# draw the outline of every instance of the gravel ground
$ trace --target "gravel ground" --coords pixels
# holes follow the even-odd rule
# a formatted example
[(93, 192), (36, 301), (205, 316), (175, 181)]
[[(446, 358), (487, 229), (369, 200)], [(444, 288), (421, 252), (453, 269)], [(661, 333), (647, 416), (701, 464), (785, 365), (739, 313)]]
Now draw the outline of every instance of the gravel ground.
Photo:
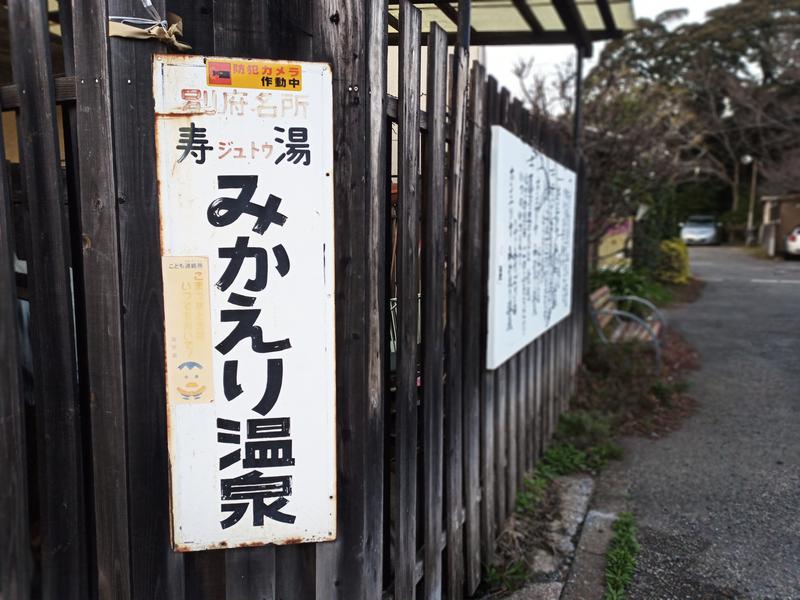
[(641, 551), (636, 576), (629, 594), (629, 600), (727, 599), (800, 600), (800, 263), (757, 259), (735, 248), (697, 248), (690, 251), (694, 274), (708, 283), (699, 301), (670, 310), (670, 323), (699, 351), (701, 368), (690, 376), (690, 394), (699, 401), (698, 411), (677, 432), (657, 441), (635, 438), (624, 439), (627, 459), (611, 468), (605, 477), (622, 477), (630, 482), (630, 502), (640, 527)]

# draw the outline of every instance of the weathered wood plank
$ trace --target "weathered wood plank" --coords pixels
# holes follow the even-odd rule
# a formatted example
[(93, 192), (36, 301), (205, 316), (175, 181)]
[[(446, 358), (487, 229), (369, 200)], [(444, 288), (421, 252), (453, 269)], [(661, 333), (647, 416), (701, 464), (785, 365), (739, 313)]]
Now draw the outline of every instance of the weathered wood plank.
[(495, 428), (495, 477), (497, 494), (496, 495), (496, 515), (498, 531), (502, 530), (507, 516), (507, 471), (508, 421), (507, 415), (508, 411), (508, 373), (508, 362), (504, 364), (494, 371), (495, 377), (495, 412), (494, 416)]
[[(310, 598), (330, 597), (331, 590), (319, 590), (315, 575), (317, 567), (317, 558), (316, 553), (318, 544), (300, 544), (292, 547), (279, 548), (278, 550), (291, 550), (287, 552), (276, 552), (276, 567), (277, 571), (275, 597), (278, 600), (304, 600)], [(250, 600), (252, 596), (242, 599)]]
[(36, 377), (34, 383), (38, 440), (37, 462), (42, 492), (40, 498), (42, 575), (41, 580), (42, 598), (82, 599), (88, 595), (80, 421), (75, 375), (76, 371), (68, 242), (64, 232), (60, 162), (51, 56), (46, 7), (42, 2), (8, 0), (8, 18), (13, 24), (10, 41), (14, 79), (18, 85), (20, 102), (17, 124), (26, 198), (37, 200), (28, 204), (29, 228), (31, 235), (30, 273), (32, 342)]
[(519, 381), (518, 372), (519, 352), (508, 360), (507, 377), (507, 410), (506, 414), (508, 439), (507, 444), (507, 456), (506, 501), (506, 515), (513, 513), (516, 499), (518, 469), (517, 456), (517, 445), (519, 441), (518, 413)]
[(485, 286), (482, 267), (483, 253), (484, 180), (485, 172), (484, 158), (485, 130), (485, 71), (478, 62), (473, 64), (470, 85), (469, 147), (467, 181), (467, 199), (465, 203), (464, 284), (463, 357), (464, 405), (464, 440), (466, 533), (465, 538), (466, 592), (472, 595), (480, 583), (481, 572), (481, 384), (484, 365), (482, 354), (483, 338), (483, 290)]
[[(175, 553), (170, 548), (170, 520), (164, 369), (163, 296), (160, 255), (160, 236), (154, 142), (155, 138), (152, 92), (152, 58), (154, 53), (166, 51), (160, 43), (114, 37), (108, 40), (118, 219), (125, 365), (125, 387), (127, 410), (129, 529), (131, 557), (132, 597), (138, 600), (170, 600), (184, 596), (183, 555)], [(108, 0), (108, 14), (127, 15), (133, 10), (130, 0)], [(164, 0), (152, 2), (161, 15), (165, 14)]]
[(386, 6), (364, 0), (321, 0), (310, 4), (314, 59), (329, 62), (333, 74), (335, 198), (337, 399), (338, 479), (337, 490), (339, 505), (336, 542), (317, 545), (317, 600), (344, 600), (381, 597), (383, 567), (384, 453), (384, 353), (386, 298), (384, 281), (385, 235), (387, 196), (387, 128), (384, 114), (386, 98)]
[(551, 372), (549, 358), (549, 333), (545, 332), (541, 338), (540, 350), (541, 372), (542, 374), (540, 396), (542, 415), (542, 448), (544, 452), (549, 446), (549, 438), (551, 429), (550, 425), (551, 421), (550, 384)]
[(516, 386), (517, 390), (516, 407), (517, 428), (516, 459), (515, 499), (512, 509), (516, 506), (516, 496), (521, 487), (525, 472), (525, 449), (527, 441), (526, 435), (525, 386), (527, 379), (526, 349), (524, 348), (518, 352), (517, 361), (517, 375)]
[(576, 197), (575, 254), (576, 258), (574, 304), (575, 330), (573, 366), (573, 393), (577, 391), (577, 374), (581, 365), (585, 346), (586, 320), (588, 305), (588, 249), (587, 245), (588, 213), (588, 208), (586, 196), (586, 165), (584, 160), (578, 156), (576, 160), (577, 184)]
[[(224, 551), (225, 567), (225, 600), (276, 600), (276, 555), (274, 546), (267, 546), (259, 548), (238, 548)], [(301, 582), (308, 579), (307, 573), (302, 573)]]
[(544, 367), (544, 340), (541, 336), (536, 341), (536, 370), (537, 374), (536, 383), (536, 410), (538, 422), (537, 431), (538, 445), (537, 443), (539, 457), (543, 456), (546, 446), (545, 440), (547, 433), (547, 417), (545, 397), (546, 381), (546, 371)]
[[(483, 160), (482, 178), (485, 183), (481, 199), (481, 233), (482, 245), (480, 258), (481, 274), (480, 290), (481, 294), (481, 321), (480, 336), (481, 355), (480, 359), (481, 387), (481, 481), (482, 488), (481, 505), (481, 516), (482, 562), (486, 565), (492, 564), (497, 530), (497, 506), (496, 457), (496, 426), (495, 422), (496, 402), (495, 377), (494, 372), (485, 369), (485, 353), (487, 329), (486, 314), (488, 297), (487, 292), (487, 278), (489, 255), (489, 186), (490, 160)], [(485, 86), (485, 110), (481, 117), (484, 133), (484, 157), (490, 156), (491, 139), (490, 123), (496, 110), (498, 96), (496, 78), (488, 76)]]
[(540, 452), (543, 454), (547, 447), (548, 423), (549, 415), (548, 411), (546, 394), (547, 384), (547, 373), (545, 357), (546, 353), (546, 347), (544, 335), (537, 340), (539, 342), (538, 355), (538, 370), (539, 374), (537, 390), (538, 396), (540, 419)]
[(295, 59), (308, 59), (312, 51), (312, 40), (309, 17), (311, 8), (308, 2), (300, 0), (272, 0), (268, 3), (261, 0), (240, 0), (233, 2), (226, 0), (212, 0), (213, 12), (213, 30), (215, 51), (218, 55), (256, 58)]
[[(508, 423), (507, 414), (508, 410), (507, 387), (508, 378), (507, 374), (508, 364), (507, 362), (494, 371), (495, 383), (494, 421), (495, 429), (494, 437), (495, 441), (495, 473), (496, 495), (495, 499), (496, 519), (496, 526), (498, 531), (502, 530), (507, 516), (507, 467)], [(498, 92), (495, 84), (495, 97), (489, 105), (489, 125), (503, 124), (508, 105), (509, 93), (505, 88)], [(487, 231), (487, 244), (489, 239)]]
[(226, 563), (225, 558), (226, 550), (215, 550), (192, 553), (189, 560), (185, 560), (185, 574), (186, 578), (185, 589), (178, 598), (185, 598), (185, 600), (226, 600)]
[(85, 363), (83, 387), (88, 391), (91, 420), (97, 584), (99, 597), (123, 600), (131, 597), (130, 558), (128, 527), (127, 455), (120, 277), (117, 217), (107, 45), (107, 17), (105, 0), (88, 0), (73, 4), (72, 22), (75, 75), (77, 80), (75, 122), (79, 179), (79, 211), (82, 255), (81, 276), (84, 319), (87, 329), (80, 332), (85, 341)]
[(527, 474), (534, 468), (537, 460), (536, 443), (536, 426), (537, 420), (535, 400), (535, 381), (536, 377), (535, 362), (535, 342), (529, 345), (526, 350), (527, 375), (526, 386), (526, 455), (525, 468)]
[[(520, 447), (522, 440), (521, 411), (521, 390), (520, 383), (522, 372), (521, 355), (518, 351), (509, 361), (508, 404), (508, 430), (509, 434), (508, 451), (507, 502), (507, 514), (513, 514), (515, 507), (518, 488), (523, 472), (519, 465)], [(503, 97), (501, 108), (504, 126), (519, 137), (523, 136), (521, 119), (523, 107), (521, 102), (516, 97), (512, 100), (509, 93)]]
[(558, 324), (556, 331), (557, 341), (557, 397), (559, 409), (559, 417), (566, 409), (567, 400), (565, 390), (566, 377), (565, 344), (567, 336), (566, 326), (568, 322), (565, 320)]
[(516, 484), (517, 490), (521, 489), (526, 470), (527, 426), (527, 409), (526, 411), (528, 369), (527, 360), (527, 347), (520, 351), (518, 357), (517, 409), (518, 427), (517, 454), (517, 477)]
[[(363, 418), (362, 436), (364, 449), (362, 478), (364, 499), (361, 514), (351, 516), (353, 520), (359, 517), (366, 533), (361, 539), (363, 546), (363, 563), (355, 566), (363, 583), (363, 598), (379, 597), (383, 585), (384, 537), (384, 492), (388, 478), (384, 470), (384, 415), (387, 390), (385, 378), (387, 328), (386, 241), (387, 216), (391, 186), (389, 141), (391, 134), (385, 115), (387, 80), (387, 24), (388, 12), (384, 3), (367, 1), (366, 5), (365, 32), (366, 45), (363, 89), (370, 89), (365, 125), (366, 135), (365, 151), (368, 170), (365, 179), (365, 195), (367, 199), (366, 230), (362, 244), (366, 270), (365, 282), (367, 311), (367, 338), (365, 395), (360, 405)], [(349, 555), (345, 554), (342, 559), (349, 569), (354, 570)], [(355, 597), (343, 586), (342, 600)], [(324, 596), (316, 600), (328, 600), (332, 596)], [(345, 194), (352, 198), (352, 189)], [(353, 577), (344, 571), (343, 576)]]
[(199, 55), (212, 56), (216, 55), (214, 34), (215, 12), (215, 0), (170, 0), (168, 9), (172, 12), (181, 16), (183, 27), (182, 39), (192, 46), (191, 53)]
[(418, 180), (420, 144), (419, 139), (420, 57), (421, 12), (407, 0), (401, 0), (400, 7), (401, 42), (400, 47), (399, 135), (399, 191), (397, 215), (398, 229), (397, 262), (397, 301), (398, 345), (396, 408), (396, 476), (397, 486), (395, 514), (396, 541), (395, 552), (395, 598), (414, 598), (416, 581), (414, 577), (414, 567), (416, 555), (417, 477), (417, 348), (418, 300), (419, 184)]
[(443, 408), (444, 348), (445, 208), (445, 175), (446, 145), (445, 136), (447, 87), (447, 45), (445, 31), (435, 24), (431, 28), (430, 45), (428, 49), (427, 94), (427, 112), (432, 118), (428, 132), (423, 173), (424, 198), (423, 225), (423, 287), (422, 292), (423, 310), (423, 358), (422, 389), (423, 393), (424, 519), (424, 599), (429, 600), (442, 599), (442, 567), (441, 534), (442, 530), (444, 413)]
[(557, 428), (558, 420), (564, 409), (564, 401), (562, 393), (563, 387), (563, 354), (562, 350), (564, 335), (564, 323), (562, 320), (554, 329), (554, 341), (555, 363), (556, 374), (555, 377), (555, 395), (557, 415), (555, 424)]
[[(61, 76), (55, 77), (53, 81), (55, 96), (55, 101), (57, 104), (74, 102), (76, 97), (76, 81), (74, 76), (70, 75)], [(20, 108), (20, 99), (19, 86), (13, 83), (0, 86), (0, 110), (6, 111)]]
[(547, 369), (548, 373), (547, 382), (548, 431), (547, 440), (548, 447), (552, 445), (552, 437), (554, 433), (558, 415), (555, 392), (556, 380), (556, 373), (554, 355), (554, 344), (555, 340), (552, 329), (547, 332), (546, 343), (546, 353)]
[[(386, 116), (394, 122), (397, 122), (398, 116), (398, 99), (393, 96), (387, 96), (386, 103)], [(428, 131), (428, 116), (426, 111), (422, 110), (420, 112), (420, 127), (421, 131)], [(449, 138), (449, 132), (447, 132), (448, 140)]]
[(570, 400), (571, 400), (569, 391), (570, 381), (570, 350), (571, 346), (570, 342), (572, 334), (571, 332), (572, 322), (572, 318), (567, 318), (564, 322), (564, 326), (562, 346), (562, 391), (563, 401), (562, 412), (569, 410)]
[[(21, 384), (19, 345), (19, 311), (14, 270), (14, 248), (13, 231), (4, 146), (0, 143), (0, 357), (0, 415), (0, 470), (3, 474), (4, 488), (0, 496), (0, 528), (5, 539), (0, 546), (0, 598), (17, 598), (26, 599), (30, 597), (30, 579), (32, 571), (28, 522), (28, 492), (24, 411)], [(3, 139), (2, 123), (0, 123), (0, 140)]]
[(494, 405), (496, 400), (494, 372), (486, 371), (482, 374), (481, 383), (481, 466), (481, 558), (484, 565), (491, 565), (494, 557), (495, 544), (497, 533), (497, 486), (495, 476), (496, 470), (495, 445), (495, 409)]
[(463, 594), (465, 570), (463, 548), (464, 499), (463, 494), (464, 470), (463, 449), (463, 342), (462, 338), (463, 300), (463, 273), (464, 197), (465, 157), (467, 142), (465, 134), (468, 96), (468, 48), (459, 45), (455, 49), (452, 58), (450, 111), (451, 115), (448, 182), (448, 203), (447, 226), (448, 235), (447, 276), (447, 307), (446, 398), (445, 418), (446, 424), (446, 472), (447, 588), (449, 597), (457, 597)]

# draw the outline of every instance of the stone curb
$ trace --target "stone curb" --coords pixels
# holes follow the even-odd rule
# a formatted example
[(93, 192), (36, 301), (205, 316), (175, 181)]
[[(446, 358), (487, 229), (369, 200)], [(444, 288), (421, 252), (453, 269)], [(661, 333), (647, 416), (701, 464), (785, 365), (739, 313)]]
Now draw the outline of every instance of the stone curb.
[(594, 489), (594, 479), (587, 475), (556, 477), (554, 484), (559, 500), (559, 518), (549, 524), (546, 536), (548, 547), (539, 549), (534, 556), (532, 579), (535, 581), (516, 591), (508, 600), (559, 600), (570, 572), (570, 566), (579, 543), (577, 538), (587, 514)]
[(606, 552), (613, 536), (612, 526), (617, 518), (617, 513), (609, 513), (592, 510), (588, 513), (584, 522), (576, 553), (569, 576), (561, 596), (561, 600), (602, 600), (605, 590), (605, 574)]

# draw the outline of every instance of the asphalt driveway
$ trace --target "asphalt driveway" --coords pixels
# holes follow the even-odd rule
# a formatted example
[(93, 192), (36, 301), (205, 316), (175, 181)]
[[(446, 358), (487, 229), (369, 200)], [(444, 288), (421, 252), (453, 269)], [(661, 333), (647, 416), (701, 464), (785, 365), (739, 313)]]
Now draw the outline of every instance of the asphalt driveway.
[(691, 393), (699, 402), (698, 411), (680, 430), (660, 440), (626, 439), (627, 459), (611, 468), (609, 475), (630, 481), (630, 503), (640, 525), (641, 552), (635, 580), (628, 597), (633, 600), (745, 598), (750, 599), (800, 600), (800, 262), (769, 261), (755, 258), (735, 248), (698, 248), (691, 251), (693, 272), (708, 283), (699, 301), (670, 310), (670, 323), (699, 351), (702, 367), (690, 376)]

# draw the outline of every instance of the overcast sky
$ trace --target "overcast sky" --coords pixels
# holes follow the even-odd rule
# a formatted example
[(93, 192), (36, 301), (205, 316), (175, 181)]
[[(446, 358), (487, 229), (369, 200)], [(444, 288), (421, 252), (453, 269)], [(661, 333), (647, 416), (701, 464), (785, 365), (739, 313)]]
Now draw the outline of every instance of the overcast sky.
[[(486, 48), (486, 63), (488, 71), (497, 78), (501, 86), (505, 86), (516, 96), (520, 95), (519, 85), (511, 70), (520, 58), (534, 57), (537, 71), (549, 73), (553, 72), (558, 65), (575, 59), (575, 49), (570, 46), (501, 46)], [(731, 0), (632, 0), (636, 17), (654, 17), (664, 11), (679, 8), (689, 8), (690, 13), (686, 21), (703, 21), (706, 11), (732, 2)], [(595, 44), (594, 55), (598, 56), (602, 45)]]

